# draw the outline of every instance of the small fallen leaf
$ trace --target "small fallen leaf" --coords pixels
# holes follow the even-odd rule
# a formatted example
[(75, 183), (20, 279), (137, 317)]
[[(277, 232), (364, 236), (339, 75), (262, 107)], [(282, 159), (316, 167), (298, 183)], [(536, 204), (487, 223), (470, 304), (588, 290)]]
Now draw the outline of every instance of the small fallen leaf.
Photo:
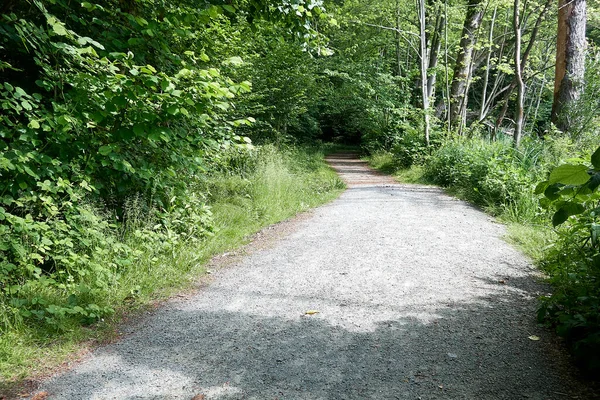
[(48, 398), (49, 393), (45, 391), (41, 392), (39, 392), (32, 397), (31, 400), (44, 400)]
[(315, 310), (309, 310), (305, 312), (305, 315), (313, 315), (319, 313), (319, 311)]
[(194, 400), (203, 400), (205, 399), (205, 395), (203, 394), (199, 394), (195, 396), (191, 399)]
[(541, 339), (538, 336), (534, 335), (530, 336), (528, 338), (533, 341), (538, 341)]

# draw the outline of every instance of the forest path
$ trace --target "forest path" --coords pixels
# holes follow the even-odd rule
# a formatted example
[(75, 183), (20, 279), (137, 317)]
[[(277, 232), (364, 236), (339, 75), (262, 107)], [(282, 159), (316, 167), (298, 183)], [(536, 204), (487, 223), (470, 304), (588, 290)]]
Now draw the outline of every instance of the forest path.
[(501, 239), (505, 229), (478, 210), (434, 187), (396, 184), (390, 178), (374, 172), (352, 154), (329, 156), (329, 161), (350, 185), (340, 198), (296, 221), (294, 228), (268, 248), (262, 248), (215, 273), (212, 282), (190, 298), (171, 301), (135, 327), (120, 342), (98, 349), (72, 370), (53, 378), (41, 386), (51, 399), (193, 399), (355, 399), (590, 399), (594, 397), (573, 374), (565, 355), (554, 342), (553, 335), (535, 323), (536, 297), (546, 289), (536, 281), (535, 272), (524, 257)]

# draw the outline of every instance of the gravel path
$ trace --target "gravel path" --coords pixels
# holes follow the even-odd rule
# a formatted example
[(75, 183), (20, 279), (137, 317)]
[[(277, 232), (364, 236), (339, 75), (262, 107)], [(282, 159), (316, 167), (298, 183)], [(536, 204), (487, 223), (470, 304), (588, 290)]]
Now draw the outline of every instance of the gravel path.
[(215, 273), (212, 283), (190, 298), (171, 301), (141, 323), (120, 342), (98, 349), (75, 368), (44, 383), (40, 390), (48, 392), (50, 399), (193, 399), (376, 399), (589, 399), (596, 398), (574, 374), (565, 355), (549, 332), (535, 324), (535, 298), (545, 290), (524, 257), (502, 240), (503, 227), (478, 210), (445, 194), (438, 188), (396, 184), (388, 177), (374, 173), (351, 155), (339, 155), (329, 160), (350, 186), (340, 198), (296, 222), (294, 228), (268, 249), (260, 249)]

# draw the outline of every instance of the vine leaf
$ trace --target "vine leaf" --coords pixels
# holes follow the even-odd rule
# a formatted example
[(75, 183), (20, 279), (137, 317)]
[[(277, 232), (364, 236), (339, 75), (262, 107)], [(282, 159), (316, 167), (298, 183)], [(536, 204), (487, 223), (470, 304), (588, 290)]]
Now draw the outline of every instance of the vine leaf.
[(590, 179), (590, 175), (588, 173), (588, 168), (584, 165), (565, 164), (556, 168), (551, 172), (549, 180), (549, 184), (559, 183), (567, 185), (581, 185), (586, 183)]

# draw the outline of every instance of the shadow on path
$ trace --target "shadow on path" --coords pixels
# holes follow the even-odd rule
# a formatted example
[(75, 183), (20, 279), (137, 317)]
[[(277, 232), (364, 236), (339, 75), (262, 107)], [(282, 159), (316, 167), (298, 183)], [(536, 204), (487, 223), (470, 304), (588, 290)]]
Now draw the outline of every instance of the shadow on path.
[[(208, 399), (536, 399), (592, 399), (593, 393), (582, 393), (580, 387), (570, 385), (572, 372), (564, 369), (564, 359), (553, 344), (550, 333), (542, 329), (526, 332), (534, 302), (528, 290), (530, 278), (508, 280), (504, 285), (497, 281), (485, 283), (501, 286), (504, 292), (471, 302), (446, 304), (444, 308), (431, 310), (431, 323), (409, 317), (380, 321), (373, 327), (348, 329), (329, 323), (325, 314), (302, 316), (299, 308), (297, 318), (262, 317), (251, 313), (173, 309), (119, 344), (103, 350), (95, 356), (120, 366), (113, 370), (108, 363), (102, 368), (83, 369), (69, 376), (61, 383), (63, 398), (81, 398), (81, 386), (84, 381), (91, 398), (188, 399), (201, 392)], [(497, 329), (497, 314), (512, 333), (507, 336)], [(260, 302), (261, 293), (251, 293), (248, 302)], [(541, 336), (541, 341), (532, 341), (527, 337), (535, 334)], [(350, 308), (366, 305), (347, 304), (338, 306)], [(143, 353), (133, 350), (144, 347)]]

